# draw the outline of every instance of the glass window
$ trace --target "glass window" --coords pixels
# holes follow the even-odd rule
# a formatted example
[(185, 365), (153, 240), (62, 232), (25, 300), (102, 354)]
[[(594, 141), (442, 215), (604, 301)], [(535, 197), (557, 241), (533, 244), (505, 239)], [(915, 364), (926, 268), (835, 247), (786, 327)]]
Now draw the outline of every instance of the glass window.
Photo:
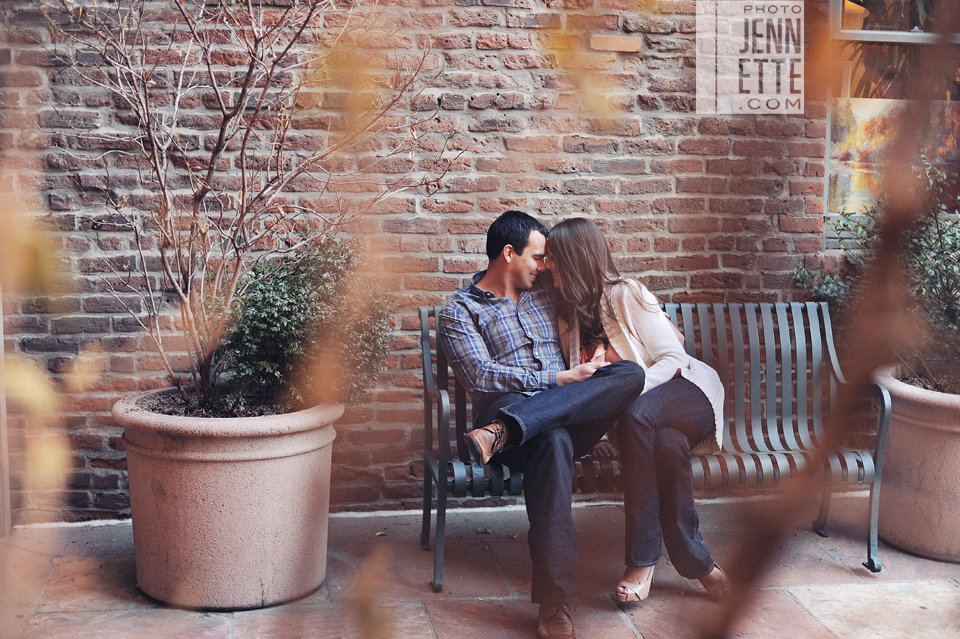
[(938, 0), (843, 0), (841, 26), (842, 30), (873, 30), (907, 32), (932, 32), (936, 29), (932, 18)]

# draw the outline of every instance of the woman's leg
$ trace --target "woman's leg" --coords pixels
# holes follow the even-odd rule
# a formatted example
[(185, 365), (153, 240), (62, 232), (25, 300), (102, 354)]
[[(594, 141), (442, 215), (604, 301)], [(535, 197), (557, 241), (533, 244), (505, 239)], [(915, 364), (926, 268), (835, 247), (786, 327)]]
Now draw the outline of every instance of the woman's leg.
[(708, 400), (693, 383), (677, 377), (645, 393), (629, 406), (618, 424), (617, 431), (620, 442), (626, 521), (625, 581), (636, 583), (646, 573), (635, 569), (654, 565), (659, 560), (661, 539), (666, 542), (673, 562), (684, 576), (698, 578), (712, 569), (714, 563), (699, 534), (693, 498), (692, 475), (690, 469), (690, 449), (712, 433), (714, 424), (712, 408)]

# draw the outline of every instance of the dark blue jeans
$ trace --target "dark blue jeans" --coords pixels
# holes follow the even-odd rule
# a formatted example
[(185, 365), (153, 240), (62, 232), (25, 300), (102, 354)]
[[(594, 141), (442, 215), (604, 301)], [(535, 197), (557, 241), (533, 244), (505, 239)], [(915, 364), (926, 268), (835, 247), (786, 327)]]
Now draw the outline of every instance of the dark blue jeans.
[(651, 566), (659, 561), (661, 554), (661, 538), (666, 547), (670, 560), (681, 575), (689, 579), (697, 579), (709, 573), (714, 567), (714, 561), (701, 536), (694, 500), (690, 450), (713, 433), (715, 424), (712, 406), (701, 390), (689, 380), (675, 378), (644, 393), (627, 408), (617, 425), (621, 459), (621, 472), (626, 520), (625, 565), (634, 567)]
[(643, 369), (633, 362), (622, 361), (602, 368), (585, 381), (543, 391), (531, 397), (513, 393), (503, 395), (492, 402), (477, 416), (476, 425), (482, 426), (497, 418), (504, 421), (512, 431), (522, 433), (522, 444), (507, 447), (494, 459), (524, 473), (524, 494), (529, 523), (528, 543), (532, 562), (532, 602), (542, 604), (574, 603), (577, 599), (577, 540), (571, 512), (574, 459), (589, 451), (641, 392), (644, 379)]

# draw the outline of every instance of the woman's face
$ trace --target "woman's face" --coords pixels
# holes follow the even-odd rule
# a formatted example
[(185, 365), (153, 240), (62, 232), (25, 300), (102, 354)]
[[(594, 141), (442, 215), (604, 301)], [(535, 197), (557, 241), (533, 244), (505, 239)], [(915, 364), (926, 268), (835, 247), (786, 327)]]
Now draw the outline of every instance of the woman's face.
[(548, 243), (544, 262), (545, 268), (551, 272), (553, 280), (555, 286), (559, 287), (561, 284), (561, 279), (557, 265), (552, 252)]

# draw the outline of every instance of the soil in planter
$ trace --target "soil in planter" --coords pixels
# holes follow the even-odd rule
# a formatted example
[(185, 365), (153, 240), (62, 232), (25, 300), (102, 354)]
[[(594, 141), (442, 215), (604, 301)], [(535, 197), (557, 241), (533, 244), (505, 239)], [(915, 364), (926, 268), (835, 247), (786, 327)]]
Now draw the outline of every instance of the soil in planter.
[(209, 406), (199, 406), (195, 397), (188, 393), (189, 402), (185, 402), (180, 394), (176, 390), (141, 398), (137, 404), (141, 409), (165, 415), (214, 418), (230, 418), (259, 416), (283, 414), (293, 412), (296, 408), (288, 404), (283, 403), (279, 404), (269, 403), (260, 398), (247, 398), (246, 409), (243, 413), (238, 413), (230, 408), (221, 400)]
[(950, 394), (955, 394), (960, 395), (960, 368), (952, 367), (942, 372), (932, 373), (915, 369), (916, 372), (908, 372), (896, 378), (900, 381), (923, 389)]

